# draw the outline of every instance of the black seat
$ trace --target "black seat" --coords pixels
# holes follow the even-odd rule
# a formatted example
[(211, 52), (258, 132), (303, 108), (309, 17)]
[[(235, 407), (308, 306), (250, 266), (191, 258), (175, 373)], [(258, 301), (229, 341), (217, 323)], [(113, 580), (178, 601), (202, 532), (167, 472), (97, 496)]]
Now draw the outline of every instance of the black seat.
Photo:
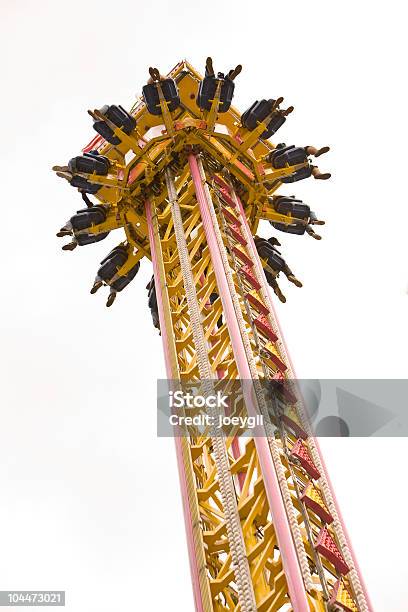
[(211, 108), (212, 102), (216, 93), (218, 81), (221, 80), (222, 82), (220, 93), (220, 102), (218, 110), (219, 113), (223, 113), (228, 111), (231, 105), (235, 86), (234, 82), (230, 78), (226, 77), (221, 79), (216, 77), (213, 75), (205, 77), (200, 83), (197, 98), (197, 104), (200, 109), (209, 111)]
[(273, 160), (278, 156), (282, 154), (291, 149), (295, 148), (295, 145), (287, 145), (284, 143), (278, 143), (274, 149), (268, 154), (267, 159), (268, 163), (273, 163)]
[(93, 129), (102, 136), (105, 140), (111, 144), (116, 145), (120, 144), (121, 142), (120, 138), (116, 136), (111, 128), (102, 120), (96, 120), (93, 124)]
[(310, 177), (312, 173), (312, 169), (310, 165), (309, 167), (302, 168), (298, 170), (292, 174), (288, 176), (280, 178), (281, 183), (292, 183)]
[[(212, 292), (209, 297), (210, 304), (213, 305), (219, 297), (218, 293), (216, 292)], [(221, 315), (218, 319), (216, 324), (218, 329), (222, 326), (223, 322), (223, 318), (222, 313)]]
[(105, 105), (101, 110), (101, 113), (105, 115), (108, 119), (118, 127), (122, 129), (126, 134), (130, 134), (136, 126), (136, 122), (135, 118), (131, 115), (120, 105), (113, 105), (109, 106)]
[(108, 158), (92, 153), (86, 153), (82, 156), (78, 156), (71, 159), (68, 164), (69, 170), (73, 173), (78, 172), (82, 172), (90, 174), (95, 174), (103, 176), (107, 175), (109, 170), (110, 164)]
[(274, 287), (277, 283), (274, 276), (267, 270), (264, 270), (265, 276), (268, 283), (271, 287)]
[(70, 220), (74, 233), (82, 230), (87, 229), (95, 225), (102, 223), (106, 220), (106, 209), (102, 206), (94, 206), (91, 208), (89, 208), (78, 211)]
[(154, 312), (157, 316), (158, 314), (158, 308), (156, 290), (154, 279), (154, 276), (153, 276), (147, 287), (148, 291), (148, 304), (150, 311), (151, 309), (152, 315)]
[[(159, 94), (156, 83), (151, 83), (143, 86), (143, 97), (147, 107), (149, 114), (160, 116), (161, 112)], [(164, 97), (168, 104), (169, 111), (172, 112), (178, 108), (180, 104), (180, 99), (177, 86), (174, 80), (169, 78), (160, 81), (160, 83)]]
[(148, 291), (148, 304), (151, 314), (154, 326), (159, 329), (160, 329), (159, 317), (157, 300), (155, 283), (154, 282), (154, 277), (152, 277), (147, 287)]
[(270, 242), (264, 239), (256, 238), (255, 243), (257, 250), (260, 256), (264, 259), (266, 259), (271, 268), (277, 271), (281, 271), (285, 266), (285, 262), (276, 249), (274, 249)]
[(153, 287), (149, 290), (148, 299), (148, 305), (151, 310), (155, 310), (156, 311), (158, 310), (157, 303), (157, 299), (156, 292), (154, 284)]
[[(260, 122), (264, 122), (266, 118), (272, 111), (275, 101), (274, 99), (268, 100), (263, 99), (263, 100), (254, 102), (241, 116), (241, 122), (244, 127), (251, 131), (254, 131)], [(265, 139), (269, 138), (282, 126), (286, 119), (281, 113), (277, 112), (272, 115), (272, 116), (267, 125), (267, 129), (261, 134), (261, 138)]]
[(96, 234), (76, 233), (83, 230), (88, 229), (105, 221), (106, 219), (106, 209), (100, 205), (80, 210), (70, 219), (75, 237), (77, 241), (78, 245), (82, 246), (98, 242), (106, 238), (110, 232), (104, 232)]
[(274, 204), (274, 208), (278, 213), (286, 215), (289, 214), (299, 219), (305, 220), (310, 217), (310, 207), (301, 201), (293, 197), (282, 196), (275, 199)]
[(260, 101), (256, 101), (242, 114), (241, 118), (241, 122), (244, 127), (251, 131), (255, 129), (260, 121), (261, 123), (266, 119), (267, 115), (271, 113), (275, 101), (271, 99), (272, 100), (266, 100), (264, 99)]
[(267, 259), (271, 258), (276, 253), (276, 249), (275, 251), (272, 246), (267, 243), (267, 244), (262, 245), (258, 250), (259, 255), (264, 258)]
[(286, 122), (286, 118), (283, 114), (279, 113), (274, 113), (268, 125), (267, 130), (263, 132), (264, 133), (260, 136), (264, 139), (268, 139), (272, 137), (280, 128)]
[(126, 263), (129, 255), (127, 248), (123, 245), (118, 245), (101, 261), (101, 265), (97, 273), (100, 278), (118, 292), (122, 291), (133, 279), (136, 275), (140, 267), (140, 262), (138, 262), (124, 275), (120, 277), (113, 282), (110, 282), (117, 273), (120, 268)]
[(96, 194), (100, 189), (102, 185), (95, 184), (90, 182), (82, 176), (74, 175), (70, 181), (70, 185), (80, 189), (87, 193)]
[(275, 251), (272, 255), (268, 257), (268, 263), (271, 268), (276, 271), (282, 271), (285, 267), (286, 264), (284, 259)]
[(110, 280), (124, 264), (128, 257), (126, 246), (120, 245), (111, 250), (112, 251), (101, 261), (101, 265), (97, 273), (100, 278), (106, 282)]
[[(290, 214), (292, 217), (306, 221), (310, 219), (310, 207), (294, 197), (284, 196), (276, 198), (273, 202), (273, 206), (277, 213), (286, 215)], [(282, 232), (298, 235), (303, 235), (306, 230), (306, 225), (303, 223), (298, 223), (294, 222), (288, 225), (283, 223), (270, 221), (271, 225), (276, 229)]]
[[(126, 134), (130, 134), (136, 126), (136, 121), (122, 106), (110, 105), (105, 105), (100, 109), (100, 113), (106, 117)], [(115, 145), (120, 144), (121, 141), (119, 137), (115, 135), (112, 129), (102, 120), (95, 120), (93, 126), (93, 128), (109, 142)]]
[(307, 161), (307, 154), (304, 148), (300, 147), (291, 146), (283, 150), (274, 152), (272, 154), (272, 164), (274, 168), (279, 169), (286, 167), (288, 165), (290, 166), (303, 163)]
[(265, 239), (259, 238), (257, 237), (255, 240), (255, 244), (258, 252), (261, 257), (267, 258), (274, 250), (272, 245)]
[(116, 280), (112, 284), (111, 282), (111, 287), (117, 291), (117, 292), (121, 291), (133, 280), (140, 268), (140, 262), (138, 261), (127, 273), (126, 275), (122, 276)]

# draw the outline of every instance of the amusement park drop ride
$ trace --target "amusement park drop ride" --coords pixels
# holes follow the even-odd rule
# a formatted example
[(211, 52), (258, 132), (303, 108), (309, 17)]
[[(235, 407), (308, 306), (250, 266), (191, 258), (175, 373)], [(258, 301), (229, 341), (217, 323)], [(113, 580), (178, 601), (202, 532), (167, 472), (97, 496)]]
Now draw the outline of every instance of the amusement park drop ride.
[[(317, 168), (314, 161), (329, 149), (272, 143), (294, 107), (282, 109), (283, 98), (257, 100), (242, 115), (231, 104), (240, 65), (226, 74), (214, 72), (211, 59), (207, 59), (204, 79), (187, 61), (182, 61), (165, 77), (152, 68), (142, 96), (129, 111), (113, 104), (90, 112), (97, 135), (67, 166), (54, 166), (54, 170), (80, 192), (86, 206), (73, 215), (57, 234), (72, 237), (64, 251), (103, 240), (112, 231), (123, 227), (125, 238), (101, 262), (91, 292), (109, 286), (108, 307), (137, 274), (142, 257), (152, 261), (154, 271), (147, 298), (154, 324), (161, 332), (168, 380), (203, 383), (211, 390), (224, 381), (251, 380), (256, 394), (244, 398), (247, 411), (265, 415), (263, 431), (244, 440), (234, 436), (217, 435), (211, 430), (175, 436), (177, 458), (196, 611), (274, 612), (292, 609), (296, 612), (335, 610), (365, 612), (372, 610), (316, 439), (311, 434), (302, 401), (284, 383), (294, 377), (273, 308), (269, 286), (281, 301), (286, 301), (277, 280), (280, 275), (298, 286), (302, 286), (277, 248), (279, 231), (321, 239), (313, 227), (322, 223), (306, 203), (277, 191), (281, 186), (311, 177), (323, 181), (331, 176)], [(275, 233), (267, 240), (255, 235), (261, 219), (269, 221)], [(272, 382), (272, 400), (259, 391), (260, 383)], [(168, 608), (177, 609), (177, 600)]]

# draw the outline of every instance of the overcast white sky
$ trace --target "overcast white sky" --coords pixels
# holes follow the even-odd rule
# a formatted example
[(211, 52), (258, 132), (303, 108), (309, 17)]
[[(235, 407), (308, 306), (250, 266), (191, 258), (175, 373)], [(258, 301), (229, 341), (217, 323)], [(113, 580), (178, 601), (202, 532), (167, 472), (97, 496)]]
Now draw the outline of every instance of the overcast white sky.
[[(86, 110), (111, 102), (129, 107), (147, 78), (150, 64), (166, 72), (184, 56), (201, 70), (208, 53), (219, 70), (243, 63), (244, 70), (237, 80), (235, 104), (243, 110), (256, 98), (282, 96), (296, 108), (278, 137), (288, 143), (330, 145), (333, 151), (321, 160), (322, 169), (334, 172), (329, 182), (304, 181), (281, 191), (301, 197), (327, 221), (320, 244), (307, 237), (280, 237), (287, 260), (305, 286), (300, 290), (282, 283), (289, 301), (276, 306), (299, 377), (407, 377), (407, 312), (408, 306), (406, 161), (406, 10), (403, 2), (302, 2), (153, 2), (67, 2), (2, 0), (0, 31), (1, 72), (2, 268), (1, 334), (0, 519), (0, 589), (66, 589), (68, 612), (100, 612), (167, 609), (188, 612), (193, 609), (173, 441), (155, 438), (155, 383), (164, 373), (160, 339), (151, 324), (145, 288), (152, 266), (145, 261), (137, 278), (108, 311), (102, 294), (88, 295), (99, 261), (122, 238), (114, 234), (99, 244), (63, 253), (54, 232), (82, 205), (77, 192), (54, 176), (50, 167), (77, 154), (93, 133)], [(407, 610), (408, 590), (406, 514), (406, 440), (324, 440), (321, 444), (375, 609), (382, 612)]]

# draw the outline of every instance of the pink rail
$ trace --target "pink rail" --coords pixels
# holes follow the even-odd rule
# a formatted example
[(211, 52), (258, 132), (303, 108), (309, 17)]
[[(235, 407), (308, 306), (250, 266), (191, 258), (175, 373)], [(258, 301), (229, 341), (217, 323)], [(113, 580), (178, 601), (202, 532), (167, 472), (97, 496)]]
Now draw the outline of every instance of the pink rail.
[[(181, 438), (175, 435), (175, 442), (177, 462), (181, 488), (183, 509), (191, 574), (192, 578), (194, 599), (197, 612), (204, 612), (202, 600), (196, 556), (195, 552), (194, 539), (192, 527), (192, 519), (188, 499), (187, 485), (182, 454)], [(165, 320), (163, 303), (160, 284), (160, 278), (158, 264), (158, 256), (155, 245), (152, 218), (151, 202), (147, 199), (146, 204), (146, 214), (154, 275), (159, 316), (166, 370), (168, 379), (172, 380), (173, 376), (171, 365), (168, 338), (172, 331), (167, 329)]]
[[(295, 548), (270, 450), (267, 438), (257, 435), (254, 439), (263, 476), (267, 496), (288, 584), (289, 593), (294, 612), (309, 612), (310, 609)], [(249, 381), (252, 377), (246, 357), (243, 343), (226, 277), (220, 252), (218, 246), (206, 196), (203, 187), (200, 172), (195, 155), (189, 154), (189, 163), (207, 242), (222, 302), (240, 378)], [(249, 392), (247, 404), (248, 411), (256, 414)]]

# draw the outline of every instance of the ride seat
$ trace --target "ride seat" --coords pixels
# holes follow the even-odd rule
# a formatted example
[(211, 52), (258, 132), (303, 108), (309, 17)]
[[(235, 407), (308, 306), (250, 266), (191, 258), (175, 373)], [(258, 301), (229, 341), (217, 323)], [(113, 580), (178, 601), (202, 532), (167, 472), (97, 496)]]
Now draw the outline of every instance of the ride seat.
[(100, 278), (118, 292), (122, 291), (133, 279), (136, 275), (140, 267), (140, 262), (138, 261), (125, 275), (121, 276), (113, 282), (110, 282), (112, 278), (116, 275), (118, 271), (126, 262), (129, 256), (129, 253), (127, 249), (124, 245), (118, 245), (101, 261), (101, 265), (97, 273)]
[[(157, 116), (161, 115), (160, 99), (158, 89), (156, 83), (151, 83), (143, 86), (143, 97), (149, 113)], [(164, 97), (168, 104), (169, 111), (172, 112), (180, 106), (180, 99), (177, 86), (174, 80), (169, 78), (160, 81), (160, 83)]]
[(120, 277), (109, 285), (118, 292), (122, 291), (132, 280), (133, 280), (140, 268), (140, 262), (138, 261), (127, 273), (126, 275)]
[[(217, 90), (217, 84), (220, 79), (213, 75), (207, 76), (200, 82), (197, 98), (197, 104), (201, 110), (210, 110)], [(226, 77), (222, 81), (220, 93), (220, 102), (218, 110), (219, 113), (223, 113), (228, 111), (231, 105), (235, 86), (234, 82), (230, 78)]]
[(74, 233), (91, 227), (102, 223), (106, 220), (106, 216), (107, 216), (105, 208), (102, 206), (93, 206), (92, 208), (88, 208), (80, 210), (70, 219)]
[(286, 164), (290, 166), (303, 163), (307, 161), (308, 157), (306, 152), (304, 148), (291, 146), (282, 151), (277, 151), (275, 155), (272, 156), (272, 164), (274, 168), (279, 169), (286, 167)]
[(290, 214), (294, 217), (304, 220), (310, 218), (310, 207), (302, 202), (302, 201), (292, 197), (281, 196), (274, 201), (274, 208), (278, 213), (286, 215)]
[[(266, 118), (272, 111), (275, 100), (264, 100), (254, 102), (241, 116), (241, 122), (244, 127), (251, 131), (253, 131), (257, 127), (259, 123), (265, 121)], [(261, 134), (261, 138), (265, 139), (269, 138), (283, 125), (287, 118), (276, 111), (267, 124), (267, 129)]]
[[(100, 113), (105, 116), (125, 133), (129, 135), (136, 126), (136, 121), (122, 106), (110, 105), (105, 105), (100, 109)], [(115, 135), (112, 129), (102, 120), (94, 120), (93, 128), (110, 143), (115, 145), (120, 144), (121, 141), (119, 137)]]
[(255, 242), (257, 250), (259, 254), (262, 258), (267, 260), (268, 263), (271, 268), (277, 271), (282, 271), (286, 264), (284, 260), (280, 255), (267, 240), (258, 238)]
[(264, 139), (268, 139), (272, 137), (282, 126), (286, 121), (286, 117), (279, 113), (274, 113), (268, 125), (267, 130), (263, 132), (264, 133), (260, 136)]
[(292, 183), (310, 177), (312, 173), (312, 167), (311, 166), (307, 167), (301, 168), (289, 176), (281, 177), (280, 180), (283, 183)]
[(82, 176), (74, 175), (70, 181), (70, 185), (80, 189), (86, 193), (95, 194), (101, 189), (101, 185), (92, 183), (83, 177)]
[(260, 101), (256, 101), (241, 115), (241, 122), (244, 127), (251, 131), (257, 128), (259, 122), (263, 122), (267, 116), (272, 110), (275, 100), (266, 100), (264, 99)]
[(99, 155), (88, 153), (86, 153), (82, 156), (78, 156), (71, 159), (68, 163), (68, 168), (72, 173), (81, 172), (104, 176), (108, 174), (110, 165), (108, 158)]
[(126, 247), (122, 245), (120, 245), (111, 250), (112, 251), (101, 261), (101, 265), (99, 269), (97, 274), (103, 281), (108, 282), (125, 263), (128, 257), (128, 253)]

